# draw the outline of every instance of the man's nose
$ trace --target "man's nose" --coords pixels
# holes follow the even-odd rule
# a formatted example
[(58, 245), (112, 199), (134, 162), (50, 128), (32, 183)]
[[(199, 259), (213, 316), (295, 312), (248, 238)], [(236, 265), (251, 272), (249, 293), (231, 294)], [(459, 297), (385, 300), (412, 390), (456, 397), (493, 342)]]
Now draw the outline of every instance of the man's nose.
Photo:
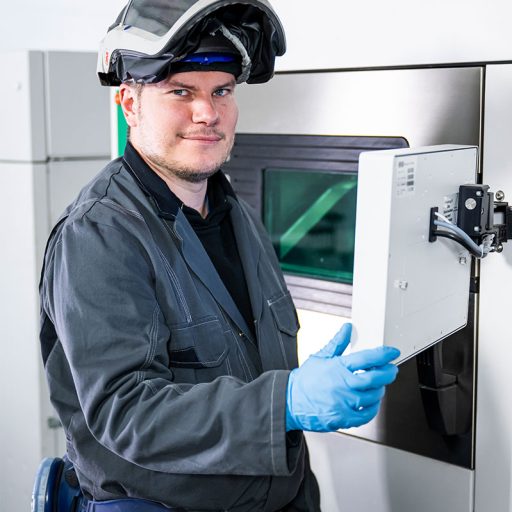
[(198, 98), (194, 101), (192, 115), (192, 119), (194, 123), (202, 123), (208, 126), (214, 125), (218, 122), (219, 118), (219, 114), (215, 104), (212, 98)]

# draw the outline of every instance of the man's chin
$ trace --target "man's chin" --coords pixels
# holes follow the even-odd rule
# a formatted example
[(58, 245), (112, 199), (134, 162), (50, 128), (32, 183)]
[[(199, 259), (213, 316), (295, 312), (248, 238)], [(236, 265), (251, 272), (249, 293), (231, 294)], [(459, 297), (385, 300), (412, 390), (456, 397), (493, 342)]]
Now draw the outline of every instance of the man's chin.
[(199, 170), (191, 168), (185, 169), (175, 169), (174, 174), (179, 178), (185, 181), (192, 183), (200, 183), (205, 181), (218, 172), (220, 165), (210, 170)]
[(146, 161), (156, 170), (162, 173), (163, 175), (174, 176), (184, 181), (195, 183), (200, 183), (206, 180), (215, 174), (225, 162), (227, 158), (210, 158), (203, 157), (187, 158), (191, 155), (185, 155), (179, 160), (174, 160), (166, 155), (164, 156), (147, 151), (141, 150), (141, 154)]

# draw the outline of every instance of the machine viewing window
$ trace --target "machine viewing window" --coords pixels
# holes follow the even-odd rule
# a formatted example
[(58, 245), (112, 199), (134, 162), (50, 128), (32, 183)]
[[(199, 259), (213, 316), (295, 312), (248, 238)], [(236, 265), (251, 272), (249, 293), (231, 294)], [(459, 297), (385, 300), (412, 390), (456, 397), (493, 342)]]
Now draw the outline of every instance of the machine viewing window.
[(353, 269), (357, 178), (354, 174), (271, 168), (264, 171), (263, 182), (263, 220), (271, 238), (283, 270), (291, 274), (352, 284)]
[(237, 133), (230, 160), (223, 167), (236, 193), (258, 212), (270, 236), (284, 272), (287, 286), (297, 307), (346, 317), (351, 315), (353, 265), (355, 238), (356, 193), (359, 156), (361, 152), (409, 147), (407, 141), (400, 137), (333, 136)]

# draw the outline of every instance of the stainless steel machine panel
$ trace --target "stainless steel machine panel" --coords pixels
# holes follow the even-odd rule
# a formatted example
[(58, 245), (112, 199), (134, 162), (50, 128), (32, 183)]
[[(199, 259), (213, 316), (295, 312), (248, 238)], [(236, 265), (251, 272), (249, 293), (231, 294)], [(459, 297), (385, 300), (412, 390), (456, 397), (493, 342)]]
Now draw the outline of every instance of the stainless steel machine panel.
[(407, 138), (410, 147), (443, 144), (456, 144), (479, 145), (480, 139), (482, 83), (483, 71), (481, 67), (467, 68), (406, 69), (350, 72), (296, 73), (277, 74), (269, 83), (261, 85), (240, 86), (237, 92), (240, 108), (238, 131), (242, 133), (260, 133), (326, 135), (399, 136)]

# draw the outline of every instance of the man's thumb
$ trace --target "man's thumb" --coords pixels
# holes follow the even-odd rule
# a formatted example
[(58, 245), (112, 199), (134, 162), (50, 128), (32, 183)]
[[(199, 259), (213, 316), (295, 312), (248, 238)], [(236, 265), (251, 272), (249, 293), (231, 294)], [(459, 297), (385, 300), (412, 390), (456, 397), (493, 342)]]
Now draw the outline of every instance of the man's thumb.
[(352, 324), (350, 323), (345, 323), (328, 344), (315, 354), (315, 356), (325, 358), (330, 358), (342, 355), (348, 346), (351, 340)]

